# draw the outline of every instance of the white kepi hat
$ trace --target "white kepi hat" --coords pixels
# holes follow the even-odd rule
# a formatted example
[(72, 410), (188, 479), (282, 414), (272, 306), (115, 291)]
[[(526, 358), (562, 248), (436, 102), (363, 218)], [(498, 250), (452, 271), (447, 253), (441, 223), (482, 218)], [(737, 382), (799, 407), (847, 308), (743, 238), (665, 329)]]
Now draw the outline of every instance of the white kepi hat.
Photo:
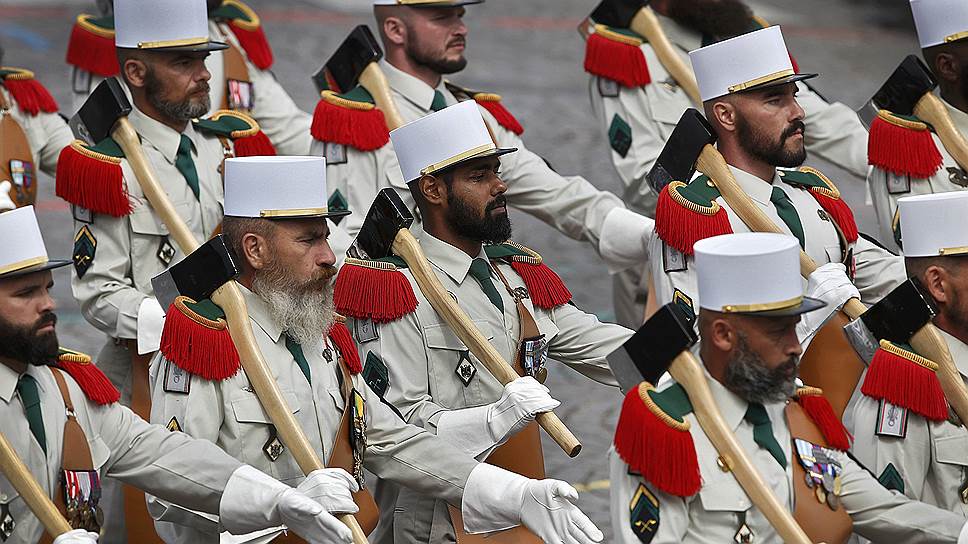
[(952, 255), (968, 255), (968, 230), (965, 225), (965, 219), (968, 215), (968, 192), (956, 191), (905, 197), (898, 199), (898, 205), (903, 253), (907, 257), (926, 257)]
[(224, 180), (224, 215), (235, 217), (282, 219), (320, 217), (340, 217), (350, 214), (348, 210), (330, 211), (328, 207), (328, 193), (326, 179), (326, 163), (324, 158), (313, 156), (255, 156), (225, 159)]
[(373, 6), (392, 5), (416, 7), (456, 7), (466, 5), (483, 3), (486, 0), (373, 0)]
[(181, 51), (210, 51), (226, 49), (227, 44), (209, 39), (207, 0), (114, 0), (115, 46), (121, 48), (148, 50)]
[(71, 261), (63, 260), (49, 260), (46, 248), (34, 210), (33, 206), (26, 206), (0, 214), (0, 249), (0, 279), (23, 275), (68, 265)]
[(517, 151), (517, 148), (498, 148), (490, 134), (476, 102), (469, 100), (446, 108), (391, 131), (390, 136), (404, 179), (408, 183), (472, 159), (501, 155)]
[(689, 55), (703, 101), (742, 91), (763, 88), (816, 77), (817, 74), (796, 74), (779, 26), (771, 26), (691, 51)]
[(968, 1), (962, 0), (911, 0), (910, 4), (921, 48), (926, 48), (963, 39), (968, 37)]
[(823, 301), (803, 296), (803, 288), (799, 262), (800, 246), (797, 239), (789, 235), (770, 233), (741, 233), (711, 237), (695, 243), (694, 247), (698, 280), (698, 292), (700, 307), (711, 311), (767, 316), (786, 316), (802, 314), (825, 306)]

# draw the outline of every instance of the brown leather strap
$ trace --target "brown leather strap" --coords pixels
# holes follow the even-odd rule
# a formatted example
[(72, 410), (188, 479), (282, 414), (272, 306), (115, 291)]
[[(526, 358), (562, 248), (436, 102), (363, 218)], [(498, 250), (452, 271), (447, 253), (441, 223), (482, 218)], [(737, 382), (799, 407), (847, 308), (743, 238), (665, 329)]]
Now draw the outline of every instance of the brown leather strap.
[[(10, 181), (12, 185), (9, 195), (12, 201), (19, 207), (34, 204), (36, 200), (37, 188), (37, 172), (29, 142), (21, 125), (10, 115), (6, 113), (4, 105), (0, 103), (0, 181), (6, 180)], [(28, 186), (17, 187), (11, 171), (11, 163), (14, 159), (23, 162), (27, 170), (23, 175), (30, 178), (30, 182)], [(0, 91), (0, 100), (3, 100), (3, 93)]]
[(817, 333), (800, 360), (799, 375), (804, 382), (822, 389), (837, 416), (842, 417), (847, 405), (862, 374), (865, 366), (847, 339), (842, 327), (850, 321), (843, 312), (836, 312)]
[(251, 83), (250, 75), (242, 52), (230, 40), (224, 40), (230, 46), (223, 51), (224, 86), (223, 91), (223, 97), (220, 109), (228, 109), (228, 99), (229, 93), (228, 82), (232, 80)]

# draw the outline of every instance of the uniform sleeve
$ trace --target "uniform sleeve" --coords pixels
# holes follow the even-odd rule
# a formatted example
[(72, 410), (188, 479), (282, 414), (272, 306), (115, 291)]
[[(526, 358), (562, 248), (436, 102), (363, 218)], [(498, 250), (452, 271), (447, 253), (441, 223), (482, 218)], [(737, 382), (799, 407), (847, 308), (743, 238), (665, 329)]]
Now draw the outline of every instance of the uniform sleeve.
[(552, 318), (558, 329), (558, 334), (550, 340), (549, 357), (567, 365), (588, 377), (606, 385), (619, 386), (606, 362), (606, 357), (625, 342), (634, 332), (620, 325), (600, 322), (595, 315), (587, 313), (570, 304), (564, 304), (551, 310)]
[(879, 301), (907, 278), (903, 258), (893, 254), (862, 237), (857, 240), (854, 249), (854, 256), (856, 264), (856, 270), (854, 282), (860, 293), (862, 301), (867, 305), (871, 305)]
[(810, 154), (814, 154), (846, 170), (861, 180), (866, 178), (869, 168), (867, 158), (868, 132), (860, 121), (855, 112), (840, 102), (829, 103), (822, 98), (803, 83), (798, 83), (799, 90), (797, 100), (805, 112), (805, 122), (807, 126), (805, 134), (805, 146)]
[[(692, 306), (694, 314), (698, 312), (698, 291), (694, 257), (680, 254), (667, 246), (657, 235), (650, 240), (648, 253), (652, 279), (653, 290), (657, 307), (672, 302), (677, 291), (686, 297), (688, 303)], [(676, 261), (683, 263), (676, 266), (669, 265), (668, 272), (664, 253), (667, 251), (681, 257), (681, 261), (677, 256)]]
[[(360, 230), (370, 207), (379, 191), (386, 186), (385, 173), (380, 167), (381, 154), (393, 152), (386, 147), (373, 152), (363, 152), (349, 146), (342, 146), (345, 158), (342, 162), (334, 161), (328, 156), (326, 168), (328, 187), (332, 196), (337, 190), (346, 199), (347, 207), (352, 213), (341, 220), (339, 224), (351, 237), (355, 237)], [(314, 139), (312, 145), (313, 155), (325, 157), (325, 143)]]
[[(610, 476), (610, 515), (614, 542), (618, 544), (640, 544), (645, 541), (654, 544), (676, 544), (681, 543), (686, 534), (688, 526), (688, 506), (685, 499), (649, 488), (639, 475), (629, 474), (628, 467), (612, 448), (608, 451)], [(650, 515), (649, 504), (650, 499), (654, 499), (654, 516)], [(651, 497), (644, 496), (645, 492), (639, 493), (639, 486), (645, 487)], [(641, 531), (642, 537), (638, 536), (637, 531)]]
[(841, 501), (853, 521), (854, 532), (875, 542), (936, 543), (951, 543), (956, 541), (965, 522), (963, 516), (939, 509), (933, 506), (910, 499), (896, 492), (888, 491), (867, 471), (845, 455), (841, 455), (841, 463), (844, 468)]
[(37, 121), (41, 124), (42, 130), (46, 137), (46, 141), (39, 151), (40, 169), (53, 178), (56, 174), (56, 168), (59, 155), (63, 148), (71, 144), (74, 138), (72, 133), (66, 122), (58, 114), (41, 112), (37, 117)]
[(258, 69), (246, 58), (246, 64), (250, 78), (255, 90), (255, 95), (252, 113), (262, 130), (274, 145), (279, 155), (309, 155), (312, 141), (310, 130), (312, 116), (298, 108), (270, 71)]
[(894, 215), (896, 211), (896, 198), (903, 196), (908, 196), (910, 193), (892, 195), (887, 188), (900, 186), (902, 187), (925, 182), (925, 180), (911, 179), (907, 176), (894, 174), (873, 166), (870, 170), (867, 180), (879, 231), (878, 236), (880, 242), (893, 251), (899, 252), (893, 228)]

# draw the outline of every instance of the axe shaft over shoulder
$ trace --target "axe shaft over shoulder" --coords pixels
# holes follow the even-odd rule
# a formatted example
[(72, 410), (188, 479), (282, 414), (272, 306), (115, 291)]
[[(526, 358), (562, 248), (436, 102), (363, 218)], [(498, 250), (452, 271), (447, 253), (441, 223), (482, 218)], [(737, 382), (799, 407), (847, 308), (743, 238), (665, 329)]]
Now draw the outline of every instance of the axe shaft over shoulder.
[(914, 111), (915, 116), (931, 124), (946, 150), (958, 164), (964, 169), (968, 168), (968, 142), (951, 120), (946, 108), (939, 98), (929, 91), (915, 104)]
[(646, 5), (633, 17), (630, 28), (635, 32), (646, 38), (654, 50), (662, 65), (683, 89), (692, 101), (697, 106), (702, 104), (697, 82), (693, 71), (683, 60), (665, 34), (653, 10)]
[(0, 434), (0, 469), (44, 527), (48, 534), (54, 538), (73, 529), (36, 481), (10, 444), (2, 434)]
[(361, 73), (359, 77), (360, 84), (372, 95), (377, 106), (383, 113), (386, 119), (387, 127), (391, 131), (404, 125), (405, 123), (393, 99), (388, 82), (378, 63), (374, 62), (368, 65)]

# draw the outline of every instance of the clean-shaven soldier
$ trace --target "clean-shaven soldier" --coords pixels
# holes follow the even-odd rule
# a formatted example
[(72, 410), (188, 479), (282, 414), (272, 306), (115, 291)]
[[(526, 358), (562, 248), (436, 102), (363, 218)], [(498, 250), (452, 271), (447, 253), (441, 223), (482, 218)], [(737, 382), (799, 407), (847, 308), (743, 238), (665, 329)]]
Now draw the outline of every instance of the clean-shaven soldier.
[[(853, 452), (859, 461), (869, 467), (885, 486), (914, 498), (968, 518), (968, 431), (949, 407), (935, 373), (936, 365), (911, 351), (909, 346), (883, 343), (857, 388), (843, 418), (855, 438)], [(968, 323), (965, 303), (968, 295), (968, 260), (965, 256), (968, 237), (963, 225), (968, 209), (968, 191), (904, 197), (898, 201), (907, 273), (921, 282), (923, 292), (934, 301), (938, 311), (934, 321), (963, 377), (968, 374)], [(896, 382), (893, 393), (886, 392), (882, 381), (886, 373)], [(902, 380), (894, 380), (901, 375), (908, 375)]]
[[(409, 423), (431, 430), (470, 455), (502, 463), (505, 468), (534, 477), (543, 476), (543, 460), (535, 415), (558, 406), (543, 385), (546, 358), (558, 360), (602, 384), (616, 384), (603, 358), (632, 334), (623, 327), (603, 323), (571, 304), (568, 289), (536, 252), (510, 241), (511, 230), (501, 164), (515, 149), (495, 147), (476, 103), (464, 102), (444, 109), (391, 132), (394, 148), (424, 224), (418, 240), (433, 270), (445, 288), (505, 361), (511, 362), (522, 377), (503, 386), (464, 345), (417, 287), (413, 276), (399, 257), (370, 261), (347, 258), (337, 283), (337, 311), (356, 318), (348, 323), (359, 346), (364, 376), (372, 389)], [(429, 495), (381, 481), (375, 490), (383, 512), (376, 542), (455, 542), (455, 535), (446, 504)], [(400, 307), (392, 301), (415, 298), (416, 306)], [(514, 441), (495, 452), (495, 448), (513, 437)], [(379, 285), (393, 286), (381, 292)]]
[[(690, 56), (704, 102), (705, 115), (718, 137), (717, 146), (741, 190), (780, 230), (797, 238), (802, 249), (820, 265), (807, 281), (806, 294), (828, 301), (827, 312), (811, 312), (799, 323), (804, 339), (822, 325), (826, 318), (849, 298), (856, 296), (869, 303), (877, 301), (905, 278), (901, 259), (859, 236), (851, 211), (830, 179), (814, 169), (800, 166), (806, 158), (804, 111), (797, 101), (797, 82), (816, 74), (795, 74), (779, 26), (758, 30), (690, 52)], [(668, 184), (659, 196), (655, 237), (650, 244), (650, 261), (657, 300), (660, 305), (674, 300), (695, 306), (696, 286), (696, 264), (692, 255), (692, 243), (710, 235), (750, 231), (705, 175)], [(845, 272), (845, 265), (852, 275), (853, 283)]]
[[(897, 200), (906, 196), (965, 190), (968, 185), (967, 165), (958, 165), (929, 126), (915, 117), (900, 116), (882, 109), (871, 126), (869, 162), (873, 165), (868, 180), (883, 244), (896, 244), (899, 233), (897, 222)], [(924, 60), (938, 83), (939, 97), (956, 128), (963, 135), (968, 135), (968, 42), (968, 5), (958, 0), (912, 0), (910, 4)]]
[[(446, 81), (445, 76), (462, 71), (468, 62), (464, 55), (468, 31), (462, 19), (467, 4), (479, 4), (484, 0), (374, 0), (374, 12), (386, 57), (379, 65), (386, 76), (394, 102), (404, 122), (410, 122), (464, 100), (478, 102), (498, 146), (521, 150), (504, 161), (503, 172), (508, 185), (507, 198), (509, 204), (549, 224), (570, 238), (591, 242), (610, 268), (623, 269), (642, 260), (646, 241), (651, 237), (652, 220), (627, 211), (621, 200), (613, 194), (599, 190), (581, 176), (562, 176), (554, 171), (544, 159), (526, 148), (520, 136), (524, 129), (503, 106), (498, 95), (466, 90)], [(391, 150), (380, 149), (363, 157), (353, 153), (344, 153), (345, 148), (317, 142), (313, 154), (324, 154), (329, 162), (348, 161), (348, 169), (342, 180), (333, 180), (334, 201), (343, 199), (351, 210), (366, 211), (379, 189), (391, 186), (397, 188), (410, 208), (416, 210)], [(372, 107), (370, 95), (359, 88), (349, 95), (355, 109)], [(354, 236), (362, 223), (362, 216), (346, 220), (346, 229)], [(327, 116), (317, 117), (315, 123), (326, 123)]]
[[(101, 477), (109, 475), (192, 509), (219, 515), (222, 529), (238, 534), (285, 524), (311, 543), (351, 542), (349, 531), (318, 502), (352, 511), (355, 507), (345, 482), (352, 479), (340, 469), (314, 471), (301, 485), (307, 492), (294, 489), (229, 456), (211, 443), (147, 423), (117, 402), (119, 394), (86, 355), (58, 348), (52, 270), (71, 263), (49, 259), (32, 206), (0, 214), (0, 245), (5, 249), (0, 258), (0, 430), (43, 490), (75, 529), (55, 540), (57, 544), (96, 543), (101, 519)], [(0, 541), (16, 544), (34, 544), (43, 536), (44, 528), (6, 477), (0, 476)], [(333, 479), (344, 481), (340, 487), (330, 484)]]
[[(324, 159), (317, 157), (255, 157), (226, 160), (225, 237), (241, 268), (240, 278), (255, 338), (294, 415), (315, 450), (331, 462), (345, 446), (350, 470), (362, 487), (364, 467), (381, 478), (444, 501), (462, 510), (465, 529), (473, 533), (505, 529), (522, 523), (549, 542), (588, 543), (601, 541), (601, 533), (573, 504), (578, 494), (562, 481), (529, 479), (474, 460), (471, 456), (418, 427), (406, 424), (363, 380), (354, 342), (333, 311), (334, 255), (329, 246), (327, 217), (349, 213), (328, 210)], [(292, 454), (280, 443), (236, 357), (222, 361), (206, 351), (185, 356), (208, 335), (228, 335), (214, 305), (179, 298), (169, 311), (161, 353), (153, 360), (154, 396), (152, 419), (217, 444), (231, 455), (293, 485), (304, 478)], [(172, 542), (197, 542), (206, 535), (205, 520), (194, 520), (181, 527), (158, 528)], [(190, 332), (168, 340), (168, 333)]]
[[(277, 153), (288, 155), (304, 155), (309, 152), (312, 139), (308, 133), (312, 117), (299, 108), (271, 72), (274, 56), (258, 14), (246, 4), (238, 0), (195, 0), (207, 6), (207, 35), (210, 40), (225, 43), (226, 49), (212, 52), (204, 64), (211, 74), (209, 93), (212, 110), (227, 109), (249, 114), (261, 125)], [(118, 63), (114, 48), (115, 26), (113, 0), (98, 3), (101, 10), (100, 16), (82, 14), (77, 17), (68, 45), (67, 62), (72, 66), (72, 85), (75, 109), (82, 105), (91, 91), (106, 77), (119, 76), (123, 71)]]
[[(708, 238), (695, 244), (696, 259), (699, 263), (699, 354), (713, 399), (725, 421), (772, 493), (792, 513), (801, 501), (817, 501), (819, 496), (825, 503), (808, 522), (817, 525), (843, 524), (842, 535), (849, 535), (851, 520), (854, 532), (884, 542), (927, 543), (954, 543), (965, 524), (963, 517), (910, 499), (886, 489), (866, 470), (836, 446), (820, 444), (804, 430), (812, 426), (823, 439), (839, 425), (834, 416), (828, 430), (803, 398), (820, 390), (796, 387), (797, 364), (802, 351), (796, 325), (802, 315), (823, 307), (825, 302), (804, 296), (799, 275), (799, 242), (793, 237), (769, 233), (743, 233)], [(723, 463), (693, 412), (693, 407), (683, 386), (673, 381), (657, 392), (645, 381), (627, 397), (617, 433), (642, 431), (633, 424), (648, 424), (663, 428), (666, 449), (655, 456), (660, 467), (643, 463), (637, 452), (624, 448), (618, 434), (610, 460), (612, 517), (616, 543), (684, 544), (718, 542), (779, 543), (783, 541)], [(663, 478), (661, 464), (673, 464), (691, 476), (688, 484)], [(799, 483), (802, 478), (810, 478), (811, 488)], [(849, 439), (840, 427), (843, 443)], [(800, 521), (808, 533), (812, 528)]]

